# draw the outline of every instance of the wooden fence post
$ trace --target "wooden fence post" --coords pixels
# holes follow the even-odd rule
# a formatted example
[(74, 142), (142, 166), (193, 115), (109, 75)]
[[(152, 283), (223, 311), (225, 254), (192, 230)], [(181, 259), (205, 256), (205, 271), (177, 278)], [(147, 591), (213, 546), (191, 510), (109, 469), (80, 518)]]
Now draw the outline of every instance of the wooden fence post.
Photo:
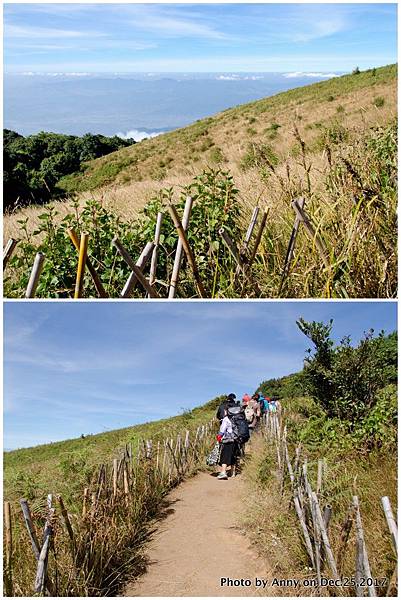
[[(86, 265), (94, 283), (96, 289), (98, 293), (101, 298), (107, 298), (108, 295), (98, 275), (89, 258), (86, 258)], [(80, 251), (80, 242), (78, 238), (77, 234), (73, 228), (66, 230), (70, 238), (78, 252)]]
[(227, 233), (223, 226), (219, 231), (219, 233), (230, 252), (234, 259), (237, 264), (237, 267), (246, 279), (252, 284), (252, 288), (260, 295), (261, 293), (260, 289), (256, 282), (253, 281), (247, 265), (243, 260), (240, 255), (236, 246)]
[(397, 526), (392, 510), (389, 498), (386, 496), (381, 498), (381, 502), (386, 519), (387, 523), (390, 532), (393, 548), (397, 557), (398, 555), (398, 530)]
[[(176, 250), (175, 257), (168, 295), (168, 298), (175, 298), (176, 290), (178, 282), (179, 271), (181, 266), (182, 254), (183, 247), (181, 238), (179, 238)], [(187, 196), (183, 214), (182, 225), (184, 232), (186, 232), (188, 228), (189, 224), (189, 220), (192, 207), (193, 201), (192, 197)]]
[(118, 489), (118, 459), (114, 458), (116, 459), (113, 459), (113, 495), (114, 499), (117, 495)]
[(10, 238), (4, 248), (3, 253), (3, 271), (4, 271), (6, 267), (8, 262), (11, 257), (18, 242), (19, 241), (12, 238)]
[(320, 530), (320, 531), (325, 549), (325, 553), (327, 557), (327, 560), (334, 578), (337, 579), (339, 578), (336, 564), (327, 533), (327, 531), (322, 517), (318, 500), (316, 493), (312, 491), (311, 495), (316, 507), (316, 514), (317, 524)]
[[(152, 254), (154, 247), (154, 242), (148, 242), (145, 246), (140, 255), (135, 265), (139, 270), (143, 273), (150, 258)], [(131, 297), (133, 291), (137, 285), (138, 281), (136, 274), (132, 271), (129, 276), (124, 286), (120, 295), (121, 298), (127, 298)]]
[[(353, 504), (355, 508), (356, 522), (357, 547), (361, 556), (361, 560), (363, 568), (363, 577), (372, 581), (372, 577), (370, 568), (364, 536), (359, 504), (358, 496), (353, 496)], [(370, 585), (367, 585), (368, 589), (368, 593), (369, 597), (376, 597), (376, 591), (372, 582)]]
[(254, 260), (261, 241), (262, 235), (266, 225), (268, 215), (268, 211), (266, 209), (263, 214), (257, 235), (255, 241), (251, 256), (248, 262), (247, 269), (249, 270), (252, 265)]
[(154, 285), (156, 280), (157, 260), (159, 244), (160, 240), (161, 228), (163, 217), (163, 213), (159, 212), (157, 216), (157, 220), (156, 224), (154, 240), (154, 247), (152, 252), (150, 272), (149, 277), (149, 281), (150, 285)]
[[(288, 245), (281, 279), (278, 294), (280, 296), (284, 282), (288, 274), (289, 269), (293, 256), (297, 234), (301, 220), (296, 213), (294, 225), (291, 233), (290, 240)], [(305, 200), (302, 198), (298, 200), (298, 204), (302, 210), (303, 209)]]
[(43, 268), (45, 257), (41, 252), (38, 252), (35, 257), (34, 263), (31, 272), (26, 291), (25, 296), (27, 298), (33, 298), (35, 295), (41, 273)]
[(182, 242), (182, 246), (186, 255), (192, 271), (199, 294), (202, 298), (206, 298), (206, 293), (202, 282), (200, 276), (196, 263), (194, 254), (190, 246), (185, 232), (175, 207), (173, 204), (169, 204), (168, 208), (170, 215), (177, 230), (179, 236)]
[(308, 217), (301, 206), (299, 205), (298, 200), (294, 200), (292, 203), (293, 208), (299, 218), (303, 223), (306, 231), (311, 240), (315, 244), (319, 254), (326, 268), (330, 268), (330, 264), (326, 249), (324, 246), (322, 241), (315, 231), (313, 226)]
[(57, 495), (57, 499), (59, 503), (61, 511), (62, 516), (69, 536), (72, 543), (74, 543), (74, 535), (70, 520), (61, 495)]
[(350, 533), (355, 517), (355, 509), (353, 505), (351, 505), (348, 510), (346, 517), (341, 528), (340, 542), (337, 553), (337, 560), (338, 570), (341, 577), (342, 574), (343, 564), (347, 545), (349, 538)]
[(20, 499), (20, 505), (22, 510), (25, 523), (31, 542), (32, 547), (36, 560), (40, 559), (39, 558), (40, 552), (40, 547), (35, 531), (33, 524), (31, 515), (28, 503), (26, 499)]
[(6, 501), (4, 503), (4, 518), (5, 540), (6, 544), (5, 561), (4, 569), (5, 581), (5, 587), (6, 595), (10, 597), (14, 596), (13, 589), (13, 567), (12, 563), (13, 553), (12, 526), (11, 511), (11, 507), (10, 502)]
[(294, 493), (294, 504), (298, 518), (300, 522), (306, 548), (313, 567), (314, 569), (316, 565), (315, 559), (311, 542), (303, 514), (299, 500), (298, 496)]
[(87, 512), (87, 503), (89, 492), (89, 488), (85, 486), (83, 496), (82, 516), (83, 520), (86, 516)]
[[(248, 247), (253, 231), (255, 227), (260, 209), (257, 205), (253, 211), (248, 229), (246, 233), (244, 241), (240, 249), (239, 254), (241, 258), (245, 258)], [(237, 276), (241, 270), (238, 264), (235, 273)]]
[(74, 298), (77, 299), (82, 297), (83, 285), (84, 274), (87, 257), (87, 253), (89, 236), (87, 233), (81, 233), (79, 252), (78, 264), (76, 280)]
[(116, 249), (131, 269), (134, 274), (139, 282), (151, 298), (157, 298), (159, 297), (153, 286), (152, 287), (144, 276), (140, 268), (136, 266), (132, 258), (126, 249), (117, 237), (113, 237), (112, 244)]
[[(43, 542), (38, 561), (34, 588), (36, 593), (43, 594), (46, 587), (49, 587), (48, 577), (47, 576), (48, 558), (53, 530), (52, 518), (54, 514), (54, 508), (52, 508), (52, 496), (50, 493), (47, 498), (48, 511), (43, 536)], [(57, 595), (53, 590), (52, 595)]]

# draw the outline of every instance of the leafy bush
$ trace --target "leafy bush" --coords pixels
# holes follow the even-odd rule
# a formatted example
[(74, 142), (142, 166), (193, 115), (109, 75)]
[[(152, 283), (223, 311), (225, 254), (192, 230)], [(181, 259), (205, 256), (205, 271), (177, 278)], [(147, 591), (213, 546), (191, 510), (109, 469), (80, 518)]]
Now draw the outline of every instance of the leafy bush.
[(379, 108), (383, 107), (385, 103), (385, 99), (381, 96), (374, 98), (373, 102), (372, 102), (375, 107)]
[[(173, 189), (163, 189), (144, 208), (138, 220), (124, 223), (112, 210), (106, 208), (99, 201), (89, 200), (81, 210), (77, 201), (73, 205), (74, 210), (59, 222), (56, 210), (50, 206), (39, 217), (40, 224), (32, 234), (28, 233), (27, 220), (19, 220), (23, 240), (18, 245), (18, 250), (9, 263), (14, 272), (4, 280), (5, 294), (10, 297), (22, 297), (25, 291), (36, 252), (41, 251), (46, 257), (36, 296), (41, 297), (68, 297), (72, 295), (75, 285), (77, 262), (77, 253), (68, 236), (67, 229), (72, 227), (78, 232), (86, 231), (89, 235), (88, 254), (103, 284), (110, 296), (118, 297), (130, 273), (130, 268), (110, 244), (116, 235), (134, 258), (139, 256), (147, 242), (153, 239), (158, 211), (166, 212), (165, 204), (172, 200)], [(191, 226), (188, 232), (188, 239), (195, 254), (200, 275), (204, 282), (208, 282), (210, 296), (231, 285), (230, 274), (233, 270), (233, 260), (226, 246), (222, 244), (219, 229), (223, 226), (233, 239), (239, 239), (241, 235), (238, 192), (229, 173), (218, 170), (208, 169), (195, 178), (191, 184), (182, 190), (176, 208), (182, 215), (187, 195), (191, 195), (194, 201), (191, 216)], [(162, 226), (157, 270), (158, 288), (162, 295), (166, 296), (166, 287), (170, 279), (178, 237), (173, 222), (165, 215)], [(192, 275), (184, 259), (180, 275), (180, 293), (187, 298), (197, 294)], [(88, 272), (85, 276), (84, 287), (86, 297), (97, 296), (93, 283)]]
[(351, 345), (349, 337), (345, 337), (336, 348), (330, 338), (332, 320), (327, 324), (305, 321), (300, 318), (297, 324), (301, 331), (311, 340), (315, 347), (315, 355), (309, 348), (303, 372), (303, 378), (307, 390), (331, 418), (337, 418), (347, 421), (350, 430), (354, 429), (357, 425), (377, 403), (378, 391), (385, 386), (397, 381), (397, 336), (396, 332), (386, 336), (382, 331), (377, 337), (373, 337), (373, 330), (369, 331), (354, 349)]
[(362, 441), (367, 440), (369, 447), (390, 448), (396, 448), (397, 444), (397, 432), (398, 410), (397, 401), (398, 397), (397, 392), (397, 387), (393, 384), (386, 387), (378, 392), (375, 404), (365, 417), (356, 427), (355, 433)]
[(301, 373), (296, 373), (276, 379), (270, 379), (261, 383), (256, 391), (268, 396), (269, 397), (276, 396), (282, 399), (291, 398), (303, 395), (304, 391), (303, 379)]
[(241, 161), (240, 166), (243, 172), (255, 167), (259, 169), (262, 179), (267, 179), (270, 173), (274, 170), (278, 163), (278, 157), (270, 145), (263, 143), (253, 143), (249, 144), (246, 152)]

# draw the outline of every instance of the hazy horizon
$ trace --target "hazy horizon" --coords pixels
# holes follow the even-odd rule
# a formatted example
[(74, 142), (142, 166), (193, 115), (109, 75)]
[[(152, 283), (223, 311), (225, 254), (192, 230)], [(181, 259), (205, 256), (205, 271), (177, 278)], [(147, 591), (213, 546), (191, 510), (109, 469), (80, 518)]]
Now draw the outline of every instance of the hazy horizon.
[(26, 136), (43, 131), (76, 135), (88, 133), (112, 135), (139, 140), (191, 124), (198, 119), (204, 118), (237, 105), (261, 99), (297, 87), (328, 79), (344, 73), (303, 72), (271, 73), (252, 72), (244, 73), (225, 72), (211, 73), (158, 73), (144, 74), (136, 73), (126, 74), (82, 73), (27, 74), (9, 74), (4, 76), (4, 127)]

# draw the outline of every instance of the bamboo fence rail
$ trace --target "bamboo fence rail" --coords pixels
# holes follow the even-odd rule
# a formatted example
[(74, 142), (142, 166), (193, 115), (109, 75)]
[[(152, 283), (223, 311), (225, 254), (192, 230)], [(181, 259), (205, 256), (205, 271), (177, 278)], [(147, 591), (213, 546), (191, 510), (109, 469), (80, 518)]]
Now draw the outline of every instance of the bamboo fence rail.
[[(263, 420), (263, 433), (271, 448), (273, 456), (277, 456), (278, 481), (281, 494), (283, 494), (285, 480), (288, 475), (294, 509), (298, 519), (304, 545), (310, 566), (316, 575), (316, 591), (320, 589), (323, 576), (327, 579), (331, 578), (335, 584), (329, 588), (332, 594), (345, 596), (349, 595), (349, 581), (354, 581), (354, 591), (356, 596), (377, 597), (377, 586), (383, 587), (383, 578), (372, 576), (365, 539), (359, 500), (358, 496), (350, 495), (349, 509), (341, 527), (337, 552), (335, 553), (330, 539), (329, 528), (332, 512), (332, 504), (326, 503), (322, 509), (320, 497), (324, 484), (325, 462), (323, 458), (317, 461), (316, 490), (314, 491), (308, 477), (308, 462), (306, 457), (301, 465), (301, 445), (296, 446), (293, 465), (291, 461), (286, 439), (287, 432), (285, 424), (280, 413), (266, 413)], [(389, 499), (385, 496), (381, 500), (395, 556), (397, 557), (397, 542), (398, 530)], [(355, 575), (344, 578), (344, 557), (352, 542), (351, 533), (354, 528), (353, 549), (355, 553)], [(397, 567), (387, 586), (386, 595), (396, 595)], [(343, 585), (347, 579), (347, 586)]]
[[(53, 495), (49, 494), (40, 517), (32, 517), (32, 512), (27, 499), (20, 499), (20, 511), (8, 502), (4, 502), (5, 557), (4, 568), (4, 590), (6, 596), (25, 596), (38, 595), (63, 596), (76, 595), (78, 582), (86, 580), (91, 575), (93, 550), (98, 528), (114, 525), (118, 514), (125, 522), (133, 514), (140, 518), (138, 511), (144, 511), (141, 520), (146, 520), (149, 504), (153, 502), (157, 506), (167, 492), (202, 465), (213, 443), (216, 425), (214, 419), (193, 430), (187, 430), (168, 439), (153, 441), (149, 439), (139, 441), (135, 452), (131, 442), (120, 450), (110, 465), (100, 464), (93, 474), (90, 485), (83, 489), (81, 502), (71, 512), (60, 494), (55, 495), (57, 503), (53, 504)], [(69, 568), (54, 557), (65, 554), (70, 555), (73, 567), (67, 574), (61, 570)], [(12, 559), (18, 546), (20, 557), (17, 571)], [(25, 589), (22, 582), (30, 581), (30, 586)], [(33, 560), (36, 566), (34, 572), (30, 566)], [(31, 559), (25, 562), (24, 557), (31, 555)], [(20, 552), (24, 544), (27, 552)], [(60, 590), (60, 580), (65, 582)], [(40, 527), (44, 530), (40, 536)]]
[[(200, 264), (188, 239), (188, 232), (193, 200), (189, 195), (186, 200), (182, 221), (174, 204), (168, 203), (166, 212), (158, 212), (153, 240), (148, 242), (136, 262), (131, 258), (130, 249), (126, 249), (118, 238), (114, 237), (111, 243), (132, 270), (119, 296), (123, 298), (130, 298), (138, 282), (143, 289), (145, 297), (158, 299), (159, 295), (155, 288), (155, 284), (167, 287), (167, 298), (175, 298), (178, 289), (180, 269), (184, 253), (192, 272), (198, 296), (202, 298), (208, 297), (207, 287), (200, 274), (198, 264)], [(268, 210), (264, 209), (257, 225), (261, 207), (255, 206), (249, 225), (242, 243), (234, 242), (222, 226), (219, 230), (219, 234), (234, 260), (235, 265), (233, 282), (237, 284), (239, 275), (243, 276), (244, 281), (258, 297), (264, 296), (258, 285), (256, 276), (252, 271), (252, 266), (257, 256), (266, 226), (268, 217)], [(294, 249), (299, 227), (302, 223), (306, 234), (311, 240), (327, 269), (330, 265), (328, 252), (305, 210), (304, 206), (305, 200), (301, 198), (293, 201), (292, 206), (295, 212), (295, 220), (288, 246), (280, 283), (277, 289), (279, 297), (290, 271), (290, 265), (294, 255)], [(88, 234), (81, 232), (79, 240), (77, 231), (67, 228), (67, 233), (78, 253), (78, 262), (75, 287), (73, 294), (76, 299), (85, 296), (84, 283), (84, 276), (87, 268), (95, 287), (97, 296), (101, 298), (108, 298), (110, 293), (102, 282), (88, 253)], [(168, 213), (177, 231), (177, 246), (170, 281), (162, 281), (157, 278), (158, 256), (160, 252), (160, 241), (162, 221)], [(45, 259), (43, 253), (37, 253), (25, 297), (30, 298), (34, 297)], [(19, 240), (9, 239), (3, 251), (3, 270), (5, 269)], [(145, 272), (148, 262), (150, 262), (149, 276), (145, 276)], [(254, 235), (253, 247), (249, 246)]]

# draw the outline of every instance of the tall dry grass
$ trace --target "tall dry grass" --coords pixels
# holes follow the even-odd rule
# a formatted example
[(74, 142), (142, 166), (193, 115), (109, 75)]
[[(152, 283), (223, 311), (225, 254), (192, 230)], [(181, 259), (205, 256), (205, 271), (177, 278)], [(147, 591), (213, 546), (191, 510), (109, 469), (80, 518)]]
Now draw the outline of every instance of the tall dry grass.
[[(44, 489), (43, 500), (31, 504), (33, 526), (40, 544), (42, 530), (48, 520), (53, 530), (48, 561), (46, 585), (48, 592), (54, 597), (75, 596), (94, 596), (117, 595), (125, 581), (138, 575), (147, 566), (142, 549), (150, 531), (150, 519), (163, 517), (163, 512), (167, 507), (164, 498), (169, 490), (204, 466), (205, 457), (214, 438), (212, 421), (196, 429), (191, 428), (176, 438), (168, 438), (166, 447), (162, 440), (153, 440), (153, 449), (150, 454), (143, 441), (133, 453), (126, 449), (114, 465), (104, 464), (90, 473), (90, 480), (85, 490), (66, 506), (73, 536), (69, 534), (60, 506), (54, 494), (51, 501), (56, 512), (50, 513)], [(5, 570), (6, 584), (6, 595), (21, 596), (33, 596), (37, 564), (18, 504), (14, 502), (12, 513), (12, 527), (13, 547), (10, 568)]]

